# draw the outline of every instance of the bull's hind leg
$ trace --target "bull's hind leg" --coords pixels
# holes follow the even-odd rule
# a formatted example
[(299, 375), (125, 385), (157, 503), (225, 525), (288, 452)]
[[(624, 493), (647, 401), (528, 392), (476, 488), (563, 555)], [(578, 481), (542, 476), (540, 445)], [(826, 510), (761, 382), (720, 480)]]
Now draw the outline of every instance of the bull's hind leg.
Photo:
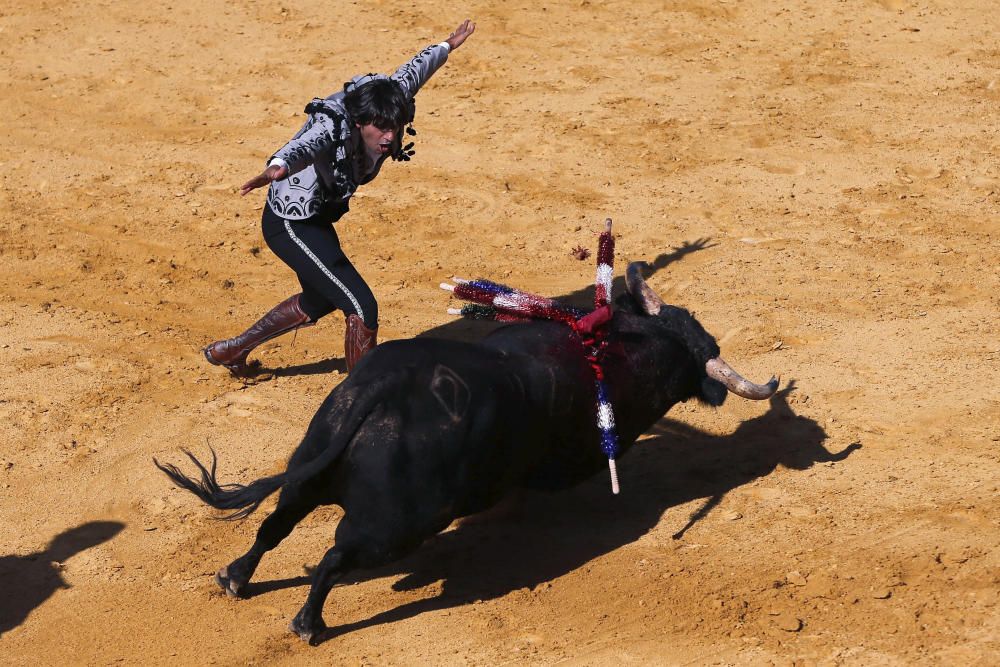
[(353, 565), (353, 551), (339, 546), (335, 546), (327, 551), (314, 573), (311, 588), (305, 603), (289, 625), (289, 629), (301, 638), (311, 644), (315, 642), (326, 627), (322, 617), (322, 609), (332, 587)]
[(283, 492), (275, 509), (262, 523), (258, 530), (255, 541), (249, 551), (218, 571), (215, 578), (217, 584), (231, 597), (241, 597), (242, 591), (250, 580), (263, 555), (277, 546), (284, 538), (288, 536), (296, 524), (312, 511), (318, 505), (314, 502), (309, 502), (297, 494), (292, 500)]

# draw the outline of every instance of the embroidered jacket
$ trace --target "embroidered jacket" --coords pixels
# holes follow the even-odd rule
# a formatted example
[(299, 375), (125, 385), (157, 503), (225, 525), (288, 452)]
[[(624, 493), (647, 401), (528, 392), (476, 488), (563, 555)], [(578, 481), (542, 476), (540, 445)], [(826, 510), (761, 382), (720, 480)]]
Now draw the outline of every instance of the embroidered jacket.
[[(299, 220), (311, 217), (329, 203), (345, 203), (354, 193), (358, 186), (371, 181), (378, 173), (387, 155), (381, 156), (370, 171), (365, 170), (365, 150), (360, 133), (343, 105), (344, 93), (375, 79), (390, 78), (398, 83), (411, 103), (418, 90), (446, 61), (450, 50), (447, 42), (427, 47), (390, 76), (370, 74), (355, 77), (345, 84), (344, 90), (325, 98), (316, 98), (305, 109), (309, 115), (305, 123), (295, 136), (272, 156), (270, 163), (284, 162), (290, 173), (284, 180), (272, 182), (266, 201), (276, 214), (286, 219)], [(397, 155), (402, 138), (397, 136), (396, 143), (390, 150), (390, 154)]]

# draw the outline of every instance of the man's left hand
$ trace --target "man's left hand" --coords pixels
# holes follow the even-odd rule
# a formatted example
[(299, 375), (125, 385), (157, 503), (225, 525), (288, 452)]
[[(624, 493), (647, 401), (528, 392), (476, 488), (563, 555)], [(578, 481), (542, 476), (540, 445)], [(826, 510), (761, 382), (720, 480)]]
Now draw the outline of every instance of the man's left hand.
[(461, 46), (468, 37), (474, 33), (476, 25), (467, 19), (445, 40), (448, 43), (452, 51)]

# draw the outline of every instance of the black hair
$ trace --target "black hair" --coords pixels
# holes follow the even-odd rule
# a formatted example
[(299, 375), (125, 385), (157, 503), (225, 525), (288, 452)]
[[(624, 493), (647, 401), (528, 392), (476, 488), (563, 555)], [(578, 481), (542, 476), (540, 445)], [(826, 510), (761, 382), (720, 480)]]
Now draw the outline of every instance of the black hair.
[(667, 326), (669, 330), (681, 339), (685, 346), (702, 367), (709, 360), (720, 356), (720, 349), (716, 341), (688, 311), (680, 307), (664, 304), (660, 309), (658, 315), (659, 321)]
[(400, 129), (405, 125), (412, 122), (414, 105), (405, 95), (401, 86), (391, 79), (376, 79), (355, 88), (344, 95), (343, 102), (348, 114), (354, 122), (360, 125), (374, 125), (382, 130)]

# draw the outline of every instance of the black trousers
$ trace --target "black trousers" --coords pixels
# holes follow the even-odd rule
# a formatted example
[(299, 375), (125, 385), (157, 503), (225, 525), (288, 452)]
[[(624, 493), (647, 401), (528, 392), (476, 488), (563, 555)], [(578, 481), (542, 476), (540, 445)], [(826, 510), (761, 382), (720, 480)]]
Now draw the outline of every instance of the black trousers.
[(320, 213), (306, 220), (287, 220), (274, 213), (266, 204), (262, 216), (262, 232), (268, 247), (285, 263), (295, 271), (302, 288), (300, 304), (306, 314), (315, 321), (335, 310), (341, 310), (346, 314), (357, 314), (368, 328), (374, 329), (378, 322), (378, 305), (370, 288), (343, 252), (333, 225), (348, 209), (347, 203)]

